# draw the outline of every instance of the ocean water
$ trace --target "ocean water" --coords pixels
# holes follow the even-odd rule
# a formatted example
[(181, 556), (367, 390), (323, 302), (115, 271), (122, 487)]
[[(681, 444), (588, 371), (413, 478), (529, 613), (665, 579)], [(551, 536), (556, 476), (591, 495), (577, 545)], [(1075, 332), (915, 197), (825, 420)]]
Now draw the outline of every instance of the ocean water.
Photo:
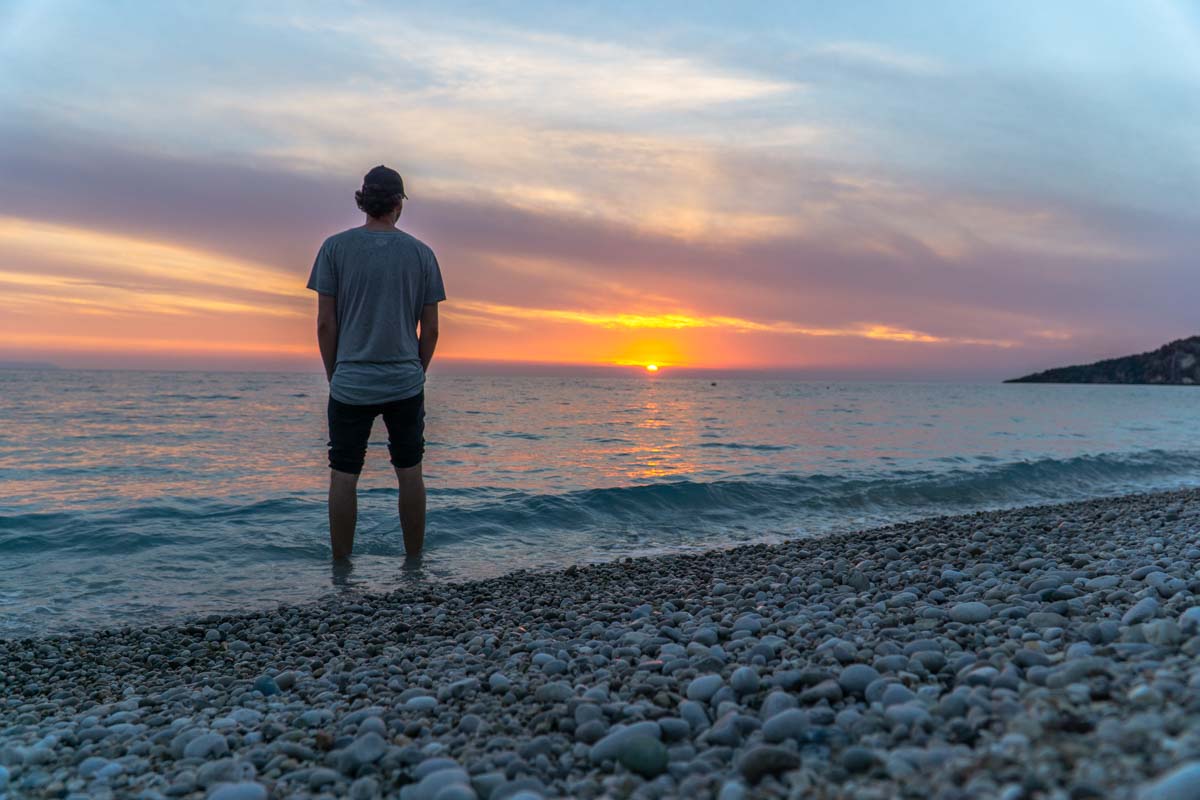
[(320, 375), (0, 370), (0, 637), (163, 622), (186, 615), (271, 607), (342, 592), (386, 590), (413, 582), (469, 579), (643, 554), (675, 552), (854, 529), (932, 515), (1195, 485), (1200, 481), (1200, 390), (1181, 387), (826, 383), (655, 378), (433, 377), (427, 389), (426, 474), (430, 493), (427, 550), (421, 564), (405, 566), (383, 423), (377, 421), (360, 486), (358, 538), (351, 570), (331, 567), (326, 525), (325, 384)]

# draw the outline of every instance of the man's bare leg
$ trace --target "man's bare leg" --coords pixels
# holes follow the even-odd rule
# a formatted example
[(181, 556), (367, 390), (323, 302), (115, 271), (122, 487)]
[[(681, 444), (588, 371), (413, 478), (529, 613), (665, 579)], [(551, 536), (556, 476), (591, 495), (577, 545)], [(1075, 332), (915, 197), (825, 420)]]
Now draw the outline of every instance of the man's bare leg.
[(399, 488), (399, 499), (398, 508), (406, 554), (410, 559), (419, 556), (423, 547), (426, 515), (426, 493), (421, 464), (405, 468), (395, 467)]
[(337, 560), (348, 558), (352, 551), (356, 526), (357, 506), (357, 489), (358, 475), (335, 470), (331, 470), (328, 506), (331, 545), (333, 558)]

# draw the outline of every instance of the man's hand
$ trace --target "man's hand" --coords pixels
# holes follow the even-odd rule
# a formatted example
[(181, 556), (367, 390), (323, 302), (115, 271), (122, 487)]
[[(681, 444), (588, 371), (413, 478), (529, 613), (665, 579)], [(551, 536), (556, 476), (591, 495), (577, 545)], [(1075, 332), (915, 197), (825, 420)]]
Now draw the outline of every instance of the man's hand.
[(319, 347), (326, 371), (327, 381), (331, 382), (336, 366), (336, 362), (338, 335), (336, 297), (331, 295), (319, 294), (319, 299), (317, 321), (317, 335)]

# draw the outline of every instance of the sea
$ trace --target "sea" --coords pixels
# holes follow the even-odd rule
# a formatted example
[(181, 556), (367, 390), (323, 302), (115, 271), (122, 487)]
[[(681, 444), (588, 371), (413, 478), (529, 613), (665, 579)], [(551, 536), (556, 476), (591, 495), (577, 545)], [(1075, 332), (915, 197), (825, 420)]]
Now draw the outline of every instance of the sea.
[(332, 565), (327, 531), (326, 386), (322, 375), (291, 373), (225, 373), (0, 369), (0, 638), (21, 638), (81, 630), (162, 624), (197, 615), (232, 613), (320, 600), (332, 593), (382, 592), (430, 581), (460, 581), (645, 555), (687, 552), (860, 529), (939, 515), (1191, 486), (1200, 484), (1200, 388), (1138, 386), (826, 382), (635, 375), (612, 377), (431, 376), (428, 386), (425, 471), (429, 494), (427, 547), (420, 562), (406, 561), (396, 512), (397, 492), (381, 420), (375, 425), (359, 490), (359, 530), (350, 567)]

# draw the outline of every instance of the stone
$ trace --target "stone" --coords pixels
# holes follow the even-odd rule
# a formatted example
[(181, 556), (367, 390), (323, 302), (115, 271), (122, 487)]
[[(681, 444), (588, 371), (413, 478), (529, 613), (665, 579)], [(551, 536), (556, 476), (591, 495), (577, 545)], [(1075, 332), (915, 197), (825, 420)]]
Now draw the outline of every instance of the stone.
[(639, 734), (622, 738), (618, 747), (617, 760), (629, 770), (646, 778), (654, 778), (665, 771), (668, 763), (668, 753), (663, 744), (656, 738)]
[(932, 720), (928, 712), (923, 708), (913, 703), (904, 703), (898, 705), (894, 705), (886, 709), (885, 717), (894, 724), (912, 727), (929, 725)]
[(814, 704), (824, 701), (832, 703), (840, 701), (843, 697), (843, 693), (839, 684), (833, 680), (826, 680), (804, 691), (800, 694), (800, 702), (807, 704)]
[(205, 763), (196, 770), (196, 782), (201, 787), (208, 787), (223, 783), (233, 783), (250, 776), (243, 774), (243, 765), (232, 758), (228, 757)]
[(339, 777), (338, 773), (331, 769), (318, 767), (310, 771), (308, 775), (308, 784), (311, 789), (319, 789), (331, 784), (335, 784), (339, 781)]
[(352, 783), (349, 790), (349, 797), (353, 800), (373, 800), (381, 795), (379, 781), (373, 777), (368, 775), (359, 778)]
[(648, 721), (641, 721), (616, 729), (590, 747), (589, 756), (592, 763), (599, 764), (611, 760), (616, 760), (625, 741), (630, 738), (641, 736), (656, 738), (661, 737), (661, 730), (656, 722)]
[(1137, 800), (1194, 800), (1200, 797), (1200, 760), (1187, 763), (1175, 769), (1145, 786), (1137, 795)]
[(402, 706), (408, 711), (421, 712), (426, 712), (431, 711), (437, 707), (438, 703), (435, 697), (427, 695), (420, 695), (409, 698)]
[(765, 745), (758, 745), (745, 752), (737, 762), (737, 769), (750, 784), (755, 785), (768, 775), (777, 775), (799, 767), (801, 762), (799, 756), (794, 752), (779, 746)]
[(183, 757), (188, 758), (204, 759), (222, 756), (229, 752), (228, 745), (225, 737), (219, 734), (210, 732), (201, 734), (190, 740), (183, 749)]
[(280, 688), (275, 679), (267, 675), (262, 675), (254, 681), (253, 688), (261, 693), (265, 696), (272, 696), (280, 693)]
[(682, 741), (690, 737), (692, 730), (690, 723), (681, 718), (673, 717), (664, 717), (657, 720), (663, 740), (670, 742)]
[(757, 670), (751, 667), (743, 666), (734, 671), (731, 677), (730, 684), (731, 688), (739, 695), (751, 694), (758, 691), (760, 684), (760, 680)]
[(859, 746), (852, 746), (845, 749), (841, 756), (841, 762), (843, 767), (852, 774), (857, 774), (869, 771), (878, 761), (877, 757), (873, 751), (868, 748)]
[(348, 775), (354, 775), (359, 767), (379, 760), (387, 750), (387, 743), (377, 732), (369, 731), (356, 739), (342, 751), (338, 763), (339, 770)]
[(991, 616), (991, 608), (984, 603), (980, 602), (963, 602), (955, 605), (950, 609), (950, 617), (953, 621), (966, 624), (976, 624), (988, 620)]
[(851, 664), (843, 669), (837, 679), (838, 684), (845, 694), (861, 697), (864, 695), (867, 686), (881, 677), (880, 673), (873, 667), (863, 664)]
[(540, 685), (535, 692), (535, 699), (540, 703), (558, 703), (565, 702), (574, 696), (574, 691), (570, 684), (562, 681), (556, 681)]
[(410, 784), (402, 788), (400, 794), (401, 800), (436, 800), (439, 793), (449, 786), (456, 785), (470, 787), (470, 778), (467, 772), (460, 767), (454, 766), (437, 770), (424, 775), (414, 784)]
[(1182, 612), (1178, 617), (1177, 624), (1184, 633), (1190, 635), (1200, 632), (1200, 606), (1193, 606)]
[(465, 784), (458, 783), (455, 783), (442, 787), (434, 796), (433, 800), (477, 800), (477, 794), (471, 787)]
[(268, 794), (267, 790), (263, 785), (252, 782), (241, 782), (237, 783), (222, 783), (214, 787), (207, 796), (207, 800), (267, 800)]
[(1128, 626), (1147, 621), (1156, 616), (1159, 608), (1159, 602), (1153, 597), (1145, 597), (1126, 612), (1121, 619), (1121, 624)]
[(769, 693), (763, 701), (760, 710), (760, 716), (764, 719), (768, 719), (776, 714), (780, 712), (797, 706), (797, 701), (789, 692), (778, 690), (774, 690)]
[(1059, 613), (1051, 612), (1032, 612), (1025, 618), (1031, 626), (1041, 629), (1045, 628), (1066, 627), (1069, 623), (1068, 619)]
[(1169, 646), (1179, 643), (1183, 638), (1183, 632), (1177, 623), (1168, 619), (1154, 619), (1142, 625), (1142, 635), (1146, 642), (1159, 646)]
[(592, 744), (600, 740), (608, 732), (608, 725), (603, 721), (599, 719), (594, 719), (586, 721), (582, 724), (577, 726), (574, 732), (575, 740), (588, 744)]
[(710, 674), (695, 678), (688, 685), (685, 694), (688, 699), (701, 703), (708, 702), (724, 684), (720, 675)]
[(810, 724), (808, 716), (804, 711), (797, 709), (788, 709), (771, 717), (763, 724), (762, 731), (764, 740), (770, 743), (778, 743), (791, 739), (799, 742), (809, 730)]
[(882, 695), (881, 700), (882, 704), (886, 707), (910, 702), (916, 699), (916, 694), (902, 684), (892, 684), (887, 686)]
[(717, 800), (744, 800), (748, 797), (746, 786), (739, 781), (733, 780), (724, 782), (717, 796)]

